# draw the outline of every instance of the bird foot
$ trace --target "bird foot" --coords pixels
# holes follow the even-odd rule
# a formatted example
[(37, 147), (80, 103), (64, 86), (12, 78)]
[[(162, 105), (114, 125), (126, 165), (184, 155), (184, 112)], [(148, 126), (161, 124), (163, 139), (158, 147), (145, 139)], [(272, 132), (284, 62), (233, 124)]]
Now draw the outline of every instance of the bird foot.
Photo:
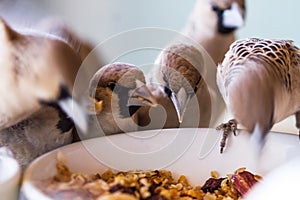
[(223, 123), (221, 124), (217, 127), (215, 128), (218, 130), (223, 130), (223, 134), (222, 139), (220, 143), (220, 153), (223, 153), (223, 150), (226, 145), (226, 141), (230, 133), (233, 133), (235, 137), (236, 136), (237, 126), (237, 121), (234, 119), (232, 119), (227, 122), (228, 123)]

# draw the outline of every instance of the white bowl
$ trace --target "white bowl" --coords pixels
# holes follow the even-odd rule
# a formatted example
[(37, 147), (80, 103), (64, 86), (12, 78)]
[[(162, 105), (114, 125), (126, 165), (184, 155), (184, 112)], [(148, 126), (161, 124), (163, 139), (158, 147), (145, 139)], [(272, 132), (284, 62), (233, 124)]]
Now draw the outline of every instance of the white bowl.
[(3, 199), (12, 200), (16, 200), (18, 197), (19, 189), (19, 185), (20, 181), (21, 171), (20, 167), (18, 163), (11, 155), (8, 150), (5, 149), (5, 147), (2, 147), (0, 151), (0, 198)]
[(270, 133), (268, 140), (262, 152), (256, 151), (255, 146), (250, 141), (249, 135), (243, 131), (239, 131), (239, 135), (230, 137), (226, 148), (223, 154), (219, 154), (219, 144), (221, 137), (221, 133), (213, 129), (199, 129), (188, 128), (184, 129), (170, 129), (158, 130), (130, 133), (92, 139), (82, 142), (69, 145), (46, 154), (37, 159), (26, 169), (22, 186), (22, 191), (29, 200), (39, 199), (40, 200), (49, 199), (38, 190), (33, 184), (33, 182), (47, 178), (54, 175), (56, 171), (55, 165), (58, 152), (62, 153), (66, 159), (68, 165), (72, 171), (87, 173), (103, 172), (108, 168), (116, 170), (161, 169), (167, 169), (172, 171), (175, 176), (182, 174), (186, 175), (191, 184), (203, 184), (210, 176), (211, 170), (217, 170), (221, 176), (232, 173), (237, 169), (241, 167), (245, 167), (252, 172), (263, 176), (274, 168), (299, 155), (300, 151), (299, 140), (297, 136), (293, 135), (277, 133)]

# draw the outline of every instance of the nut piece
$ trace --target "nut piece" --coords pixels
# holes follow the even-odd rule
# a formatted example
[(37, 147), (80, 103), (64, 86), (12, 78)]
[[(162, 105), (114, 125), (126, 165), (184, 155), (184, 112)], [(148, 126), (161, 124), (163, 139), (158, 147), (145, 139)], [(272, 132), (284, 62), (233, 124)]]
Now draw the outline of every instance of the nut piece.
[(231, 179), (233, 187), (241, 196), (244, 196), (259, 180), (261, 178), (249, 172), (244, 170), (237, 170), (235, 174), (232, 175)]

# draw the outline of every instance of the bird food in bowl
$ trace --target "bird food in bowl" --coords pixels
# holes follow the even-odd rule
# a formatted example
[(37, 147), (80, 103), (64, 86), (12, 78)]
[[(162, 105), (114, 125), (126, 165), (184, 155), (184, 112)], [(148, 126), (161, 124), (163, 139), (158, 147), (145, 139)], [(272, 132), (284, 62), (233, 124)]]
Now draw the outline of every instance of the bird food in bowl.
[(271, 133), (261, 156), (250, 146), (248, 133), (238, 130), (238, 136), (229, 138), (228, 144), (221, 155), (219, 144), (221, 134), (217, 131), (212, 129), (201, 129), (187, 128), (185, 129), (169, 129), (150, 131), (136, 132), (92, 139), (73, 144), (53, 151), (37, 159), (26, 169), (21, 190), (28, 199), (68, 199), (66, 197), (82, 199), (193, 199), (239, 199), (249, 191), (253, 185), (258, 184), (263, 176), (273, 168), (296, 156), (300, 149), (296, 136), (277, 133)]

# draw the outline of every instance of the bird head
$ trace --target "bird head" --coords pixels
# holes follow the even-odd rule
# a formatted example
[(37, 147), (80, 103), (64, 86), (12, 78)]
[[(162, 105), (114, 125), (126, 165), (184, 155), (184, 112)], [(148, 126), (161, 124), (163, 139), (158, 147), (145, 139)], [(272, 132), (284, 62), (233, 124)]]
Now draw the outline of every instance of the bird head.
[(22, 101), (22, 106), (27, 106), (34, 111), (45, 104), (49, 105), (54, 104), (59, 105), (73, 120), (83, 131), (87, 131), (87, 124), (85, 120), (84, 114), (81, 109), (72, 98), (71, 94), (77, 71), (81, 64), (80, 58), (78, 56), (69, 45), (55, 37), (42, 33), (31, 30), (17, 31), (8, 26), (5, 21), (0, 20), (0, 39), (4, 47), (0, 49), (1, 63), (6, 66), (2, 69), (2, 73), (6, 73), (6, 83), (12, 85), (12, 91), (9, 91), (13, 101), (19, 97), (23, 98), (15, 101), (19, 103)]
[(185, 110), (187, 106), (189, 101), (197, 91), (198, 89), (204, 82), (202, 78), (201, 73), (203, 73), (203, 65), (204, 61), (201, 52), (197, 48), (191, 45), (183, 44), (175, 44), (168, 47), (162, 51), (156, 61), (156, 65), (158, 65), (160, 69), (158, 73), (158, 79), (159, 83), (164, 89), (165, 94), (171, 99), (177, 112), (178, 118), (180, 123), (182, 122)]
[(155, 99), (150, 91), (145, 84), (145, 78), (143, 72), (137, 67), (133, 65), (125, 63), (112, 63), (114, 64), (109, 64), (99, 69), (92, 78), (90, 82), (89, 91), (89, 96), (96, 102), (103, 102), (102, 111), (105, 112), (117, 112), (120, 118), (126, 118), (134, 115), (137, 110), (142, 106), (155, 106), (157, 103)]
[(212, 10), (216, 13), (218, 21), (217, 24), (218, 32), (222, 34), (226, 34), (231, 33), (244, 25), (246, 8), (244, 0), (227, 0), (223, 1), (213, 0), (211, 2)]

